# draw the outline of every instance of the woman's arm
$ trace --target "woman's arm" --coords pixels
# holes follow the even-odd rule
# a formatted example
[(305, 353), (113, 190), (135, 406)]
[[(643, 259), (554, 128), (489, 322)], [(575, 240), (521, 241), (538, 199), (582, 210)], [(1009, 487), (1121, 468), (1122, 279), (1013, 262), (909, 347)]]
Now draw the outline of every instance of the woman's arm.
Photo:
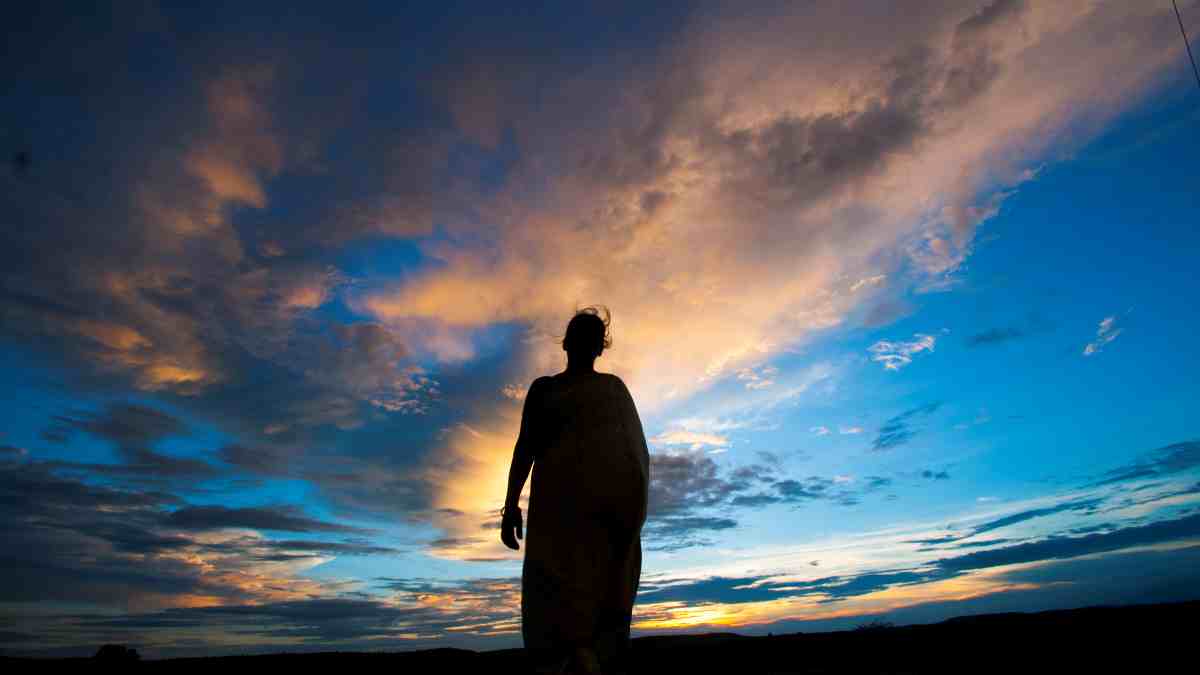
[(533, 463), (533, 458), (517, 449), (514, 453), (509, 472), (508, 483), (508, 490), (502, 511), (501, 526), (501, 541), (510, 549), (519, 550), (520, 546), (517, 541), (523, 538), (523, 520), (518, 502), (520, 494)]
[(532, 455), (523, 451), (519, 444), (514, 450), (508, 476), (507, 493), (504, 503), (505, 509), (512, 510), (518, 508), (519, 498), (532, 467), (534, 459)]
[(542, 432), (540, 428), (540, 414), (542, 378), (537, 378), (531, 385), (525, 397), (519, 434), (514, 449), (508, 480), (508, 487), (505, 502), (505, 507), (516, 507), (535, 458)]
[(515, 445), (509, 472), (501, 526), (501, 540), (510, 548), (516, 550), (520, 547), (515, 541), (522, 538), (522, 522), (518, 502), (533, 464), (543, 431), (540, 427), (540, 414), (542, 378), (537, 378), (531, 385), (525, 397), (519, 434)]

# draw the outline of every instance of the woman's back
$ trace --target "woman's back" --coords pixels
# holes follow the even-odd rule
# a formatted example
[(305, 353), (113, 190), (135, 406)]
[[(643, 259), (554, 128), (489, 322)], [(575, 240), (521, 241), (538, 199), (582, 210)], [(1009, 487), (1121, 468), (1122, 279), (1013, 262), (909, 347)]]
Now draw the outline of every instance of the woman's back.
[(542, 448), (534, 465), (529, 518), (535, 518), (535, 497), (546, 508), (570, 518), (598, 515), (626, 520), (631, 524), (639, 518), (648, 467), (648, 457), (640, 424), (631, 400), (626, 401), (626, 387), (617, 376), (606, 373), (579, 375), (561, 373), (549, 378), (542, 401), (543, 437)]
[(640, 533), (646, 516), (648, 477), (648, 451), (635, 406), (622, 380), (606, 373), (559, 374), (536, 384), (539, 400), (534, 409), (541, 438), (533, 466), (522, 581), (522, 633), (528, 649), (552, 651), (566, 647), (584, 647), (595, 650), (606, 661), (627, 649), (632, 609), (640, 579), (641, 559)]

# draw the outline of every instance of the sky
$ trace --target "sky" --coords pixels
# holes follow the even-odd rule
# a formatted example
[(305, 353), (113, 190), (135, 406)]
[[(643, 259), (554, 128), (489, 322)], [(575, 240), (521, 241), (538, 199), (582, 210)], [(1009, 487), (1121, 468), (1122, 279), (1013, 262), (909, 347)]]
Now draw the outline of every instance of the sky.
[[(650, 500), (633, 634), (842, 630), (875, 620), (920, 624), (965, 614), (1200, 599), (1200, 354), (1196, 353), (1200, 94), (1170, 2), (923, 0), (903, 3), (829, 2), (574, 3), (550, 7), (448, 2), (204, 6), (134, 3), (89, 8), (48, 3), (6, 9), (0, 255), (0, 507), (0, 650), (19, 655), (89, 655), (103, 642), (130, 644), (150, 658), (255, 652), (520, 647), (520, 556), (499, 543), (498, 516), (528, 383), (565, 367), (561, 336), (576, 309), (600, 303), (611, 311), (612, 345), (595, 364), (627, 382), (651, 447)], [(1200, 35), (1200, 1), (1180, 1), (1182, 21)]]

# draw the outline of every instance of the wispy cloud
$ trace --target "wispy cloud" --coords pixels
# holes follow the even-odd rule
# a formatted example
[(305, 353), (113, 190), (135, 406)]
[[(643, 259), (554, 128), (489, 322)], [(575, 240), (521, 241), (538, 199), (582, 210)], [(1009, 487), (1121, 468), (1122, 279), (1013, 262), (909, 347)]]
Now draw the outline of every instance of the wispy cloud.
[(1117, 338), (1124, 329), (1116, 327), (1117, 316), (1108, 316), (1099, 322), (1095, 339), (1085, 345), (1082, 352), (1083, 356), (1090, 356), (1100, 352), (1108, 344)]
[(729, 445), (729, 439), (725, 436), (716, 433), (696, 431), (681, 429), (677, 429), (664, 432), (649, 439), (651, 443), (664, 446), (687, 446), (692, 450), (698, 450), (707, 447), (723, 448)]
[(778, 372), (778, 368), (773, 366), (767, 366), (757, 370), (750, 368), (745, 368), (737, 370), (737, 379), (744, 382), (745, 389), (760, 389), (770, 387), (775, 383), (773, 377)]
[(879, 428), (878, 433), (872, 444), (872, 449), (877, 451), (890, 449), (908, 442), (915, 436), (918, 430), (915, 425), (917, 420), (932, 414), (938, 410), (941, 405), (940, 401), (910, 409), (889, 419)]
[(912, 341), (895, 341), (881, 340), (870, 346), (868, 350), (871, 354), (871, 360), (882, 364), (886, 370), (899, 370), (911, 363), (914, 355), (927, 351), (933, 352), (936, 342), (936, 337), (932, 335), (917, 333)]
[(1148, 453), (1139, 460), (1106, 472), (1095, 485), (1102, 485), (1132, 481), (1156, 479), (1200, 467), (1200, 440), (1188, 440), (1163, 447)]
[(854, 293), (865, 288), (870, 288), (878, 285), (885, 281), (886, 275), (880, 274), (860, 279), (850, 286), (850, 292)]
[(749, 424), (743, 420), (720, 417), (693, 416), (674, 420), (672, 426), (692, 431), (708, 432), (717, 433), (746, 428)]

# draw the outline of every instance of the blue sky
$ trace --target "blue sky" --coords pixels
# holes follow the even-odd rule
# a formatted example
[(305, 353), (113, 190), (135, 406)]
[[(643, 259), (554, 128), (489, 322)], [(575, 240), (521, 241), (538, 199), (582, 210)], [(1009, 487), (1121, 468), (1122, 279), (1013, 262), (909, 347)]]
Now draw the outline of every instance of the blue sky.
[[(1200, 432), (1196, 428), (1196, 185), (1200, 99), (1170, 7), (998, 1), (914, 3), (902, 17), (883, 4), (733, 7), (710, 3), (505, 12), (443, 3), (392, 16), (390, 7), (204, 13), (157, 5), (77, 17), (67, 7), (12, 19), (24, 28), (5, 90), (4, 261), (0, 274), (0, 380), (10, 395), (0, 435), (0, 507), (9, 523), (0, 587), (0, 647), (25, 654), (89, 654), (99, 642), (133, 643), (152, 656), (314, 649), (496, 648), (519, 645), (520, 555), (500, 545), (496, 522), (526, 386), (566, 364), (557, 340), (576, 307), (598, 303), (612, 310), (613, 345), (596, 364), (631, 387), (652, 450), (651, 500), (634, 634), (715, 629), (754, 632), (848, 628), (877, 617), (913, 623), (978, 612), (1194, 599), (1200, 536)], [(1200, 4), (1182, 2), (1184, 20), (1200, 26)]]

